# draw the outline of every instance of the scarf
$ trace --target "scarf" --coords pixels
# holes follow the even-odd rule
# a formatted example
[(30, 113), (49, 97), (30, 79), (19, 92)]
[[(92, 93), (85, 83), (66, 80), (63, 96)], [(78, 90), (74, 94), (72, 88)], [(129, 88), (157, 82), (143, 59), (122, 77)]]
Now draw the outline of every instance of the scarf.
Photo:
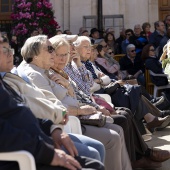
[(98, 76), (96, 74), (91, 62), (88, 60), (84, 62), (83, 60), (82, 63), (84, 63), (87, 70), (88, 70), (92, 73), (93, 79), (98, 79)]

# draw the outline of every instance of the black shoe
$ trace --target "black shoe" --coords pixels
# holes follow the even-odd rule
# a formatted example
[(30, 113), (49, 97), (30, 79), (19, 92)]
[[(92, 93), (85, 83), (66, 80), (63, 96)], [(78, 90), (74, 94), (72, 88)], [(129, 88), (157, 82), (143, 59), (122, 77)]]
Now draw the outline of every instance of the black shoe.
[(170, 110), (164, 110), (162, 111), (161, 112), (162, 117), (161, 115), (162, 119), (163, 118), (169, 115), (170, 115)]
[(161, 99), (164, 97), (162, 96), (154, 98), (152, 97), (153, 98), (149, 101), (153, 104), (156, 103)]
[(166, 93), (162, 93), (162, 96), (160, 100), (153, 104), (155, 106), (160, 110), (165, 110), (169, 109), (170, 105), (170, 103), (165, 94)]

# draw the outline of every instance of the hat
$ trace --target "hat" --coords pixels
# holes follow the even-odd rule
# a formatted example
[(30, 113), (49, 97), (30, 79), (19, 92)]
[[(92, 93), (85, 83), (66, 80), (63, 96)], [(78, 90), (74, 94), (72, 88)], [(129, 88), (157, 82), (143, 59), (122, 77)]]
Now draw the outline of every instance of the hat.
[(66, 41), (73, 42), (77, 40), (78, 36), (79, 35), (72, 35), (62, 34), (58, 34), (60, 35), (55, 35), (55, 36), (49, 39), (49, 41), (53, 41), (53, 39), (60, 37), (65, 39)]
[(96, 33), (94, 32), (98, 32), (100, 31), (96, 28), (92, 28), (90, 31), (90, 35)]

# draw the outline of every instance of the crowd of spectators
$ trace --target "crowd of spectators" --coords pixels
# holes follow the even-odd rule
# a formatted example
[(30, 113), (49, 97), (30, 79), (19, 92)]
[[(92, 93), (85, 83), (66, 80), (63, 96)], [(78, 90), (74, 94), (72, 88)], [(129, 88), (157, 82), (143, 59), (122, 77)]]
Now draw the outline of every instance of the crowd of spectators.
[[(81, 26), (77, 35), (72, 35), (71, 30), (56, 30), (56, 35), (52, 37), (47, 37), (40, 28), (33, 30), (29, 38), (22, 42), (18, 42), (17, 37), (13, 34), (10, 38), (4, 33), (0, 33), (0, 90), (2, 97), (0, 100), (1, 111), (0, 116), (0, 123), (1, 127), (0, 136), (0, 152), (20, 150), (27, 150), (34, 156), (36, 164), (37, 170), (45, 170), (84, 169), (88, 168), (100, 170), (130, 170), (138, 168), (149, 169), (161, 167), (161, 163), (170, 159), (170, 150), (157, 150), (153, 148), (149, 148), (145, 141), (153, 139), (149, 136), (156, 130), (162, 130), (170, 124), (170, 93), (169, 88), (163, 91), (162, 96), (155, 98), (146, 91), (145, 70), (150, 70), (157, 74), (170, 74), (170, 44), (169, 40), (170, 34), (170, 15), (167, 15), (164, 21), (156, 21), (154, 24), (154, 32), (151, 32), (151, 27), (150, 23), (136, 24), (133, 29), (128, 28), (120, 30), (120, 36), (115, 38), (115, 33), (113, 28), (109, 28), (102, 32), (95, 28), (93, 28), (89, 31)], [(106, 117), (106, 124), (102, 127), (98, 127), (86, 124), (82, 124), (82, 131), (83, 135), (68, 134), (63, 131), (63, 127), (69, 120), (69, 115), (80, 117), (92, 115), (100, 113)], [(113, 83), (118, 84), (124, 90), (131, 88), (126, 102), (115, 95), (115, 91), (111, 93), (106, 93), (105, 88)], [(151, 76), (151, 80), (155, 85), (160, 86), (169, 84), (168, 77), (157, 77)], [(0, 162), (0, 169), (8, 170), (13, 169), (18, 170), (18, 164), (6, 162)], [(100, 94), (106, 94), (111, 98), (111, 104), (100, 96)], [(132, 79), (136, 81), (135, 85), (127, 86), (127, 81)], [(121, 53), (122, 57), (118, 62), (114, 57)], [(121, 94), (125, 97), (125, 93), (121, 90)], [(10, 140), (6, 140), (8, 136)]]

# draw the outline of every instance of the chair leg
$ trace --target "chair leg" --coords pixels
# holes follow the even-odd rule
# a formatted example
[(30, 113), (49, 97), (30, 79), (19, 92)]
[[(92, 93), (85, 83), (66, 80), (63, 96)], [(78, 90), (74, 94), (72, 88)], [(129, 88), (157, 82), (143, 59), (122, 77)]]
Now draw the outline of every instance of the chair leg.
[(155, 99), (157, 96), (157, 92), (158, 90), (155, 86), (154, 89), (154, 94), (153, 95)]

